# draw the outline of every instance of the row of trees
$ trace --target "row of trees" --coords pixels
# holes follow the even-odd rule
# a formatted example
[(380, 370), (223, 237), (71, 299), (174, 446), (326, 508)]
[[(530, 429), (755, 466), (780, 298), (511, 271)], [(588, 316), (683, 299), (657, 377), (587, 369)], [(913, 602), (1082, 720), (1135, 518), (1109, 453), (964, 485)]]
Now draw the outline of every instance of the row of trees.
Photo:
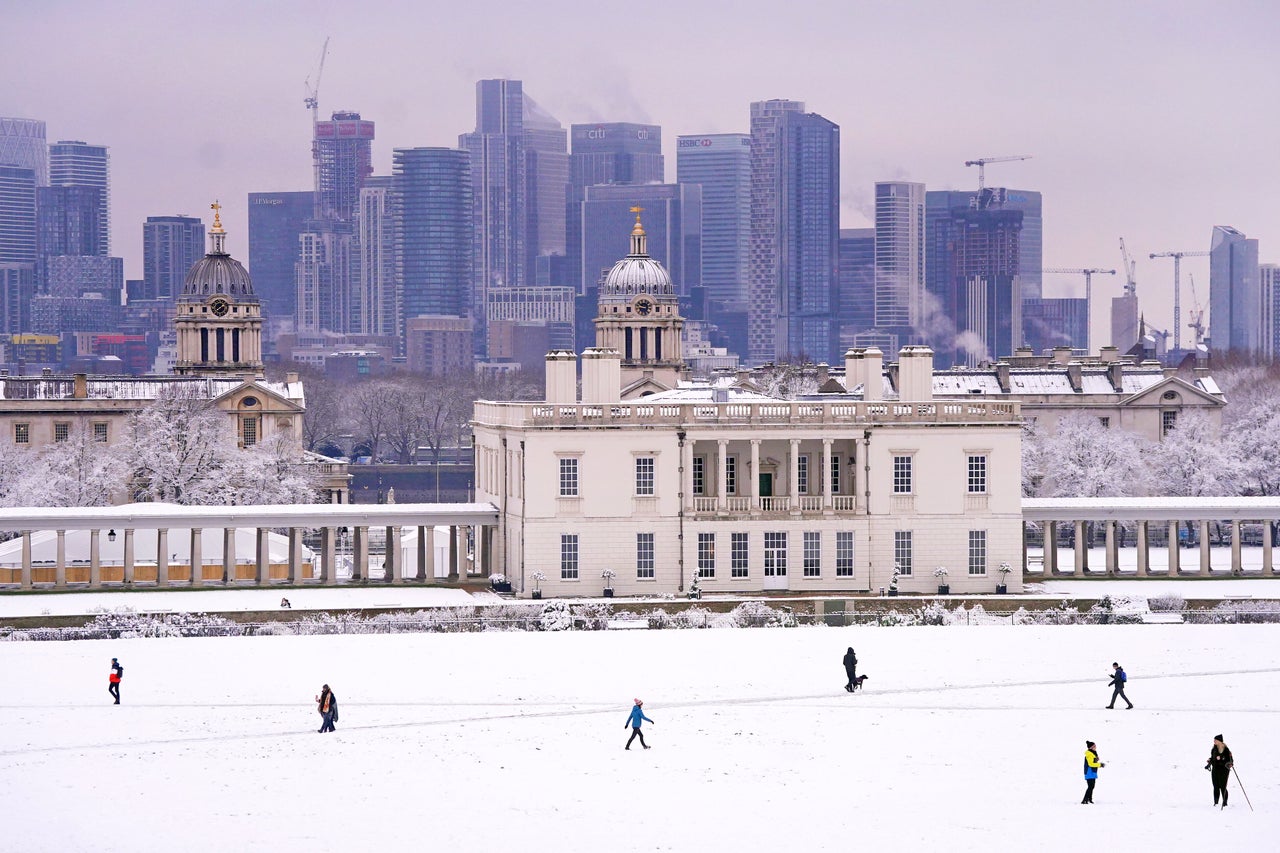
[(320, 482), (313, 466), (305, 465), (295, 442), (283, 435), (248, 449), (240, 449), (230, 417), (207, 401), (180, 388), (164, 391), (154, 403), (130, 416), (122, 438), (110, 447), (96, 440), (87, 421), (74, 426), (66, 440), (36, 449), (0, 441), (0, 506), (106, 506), (124, 499), (198, 505), (280, 504), (314, 502)]
[(1156, 495), (1176, 497), (1219, 496), (1260, 496), (1280, 494), (1280, 378), (1270, 368), (1245, 366), (1229, 369), (1216, 376), (1229, 402), (1223, 411), (1220, 431), (1206, 414), (1193, 411), (1181, 413), (1172, 431), (1156, 444), (1121, 429), (1103, 427), (1097, 417), (1082, 411), (1063, 417), (1052, 434), (1029, 424), (1024, 430), (1022, 468), (1023, 495), (1035, 497), (1118, 497)]

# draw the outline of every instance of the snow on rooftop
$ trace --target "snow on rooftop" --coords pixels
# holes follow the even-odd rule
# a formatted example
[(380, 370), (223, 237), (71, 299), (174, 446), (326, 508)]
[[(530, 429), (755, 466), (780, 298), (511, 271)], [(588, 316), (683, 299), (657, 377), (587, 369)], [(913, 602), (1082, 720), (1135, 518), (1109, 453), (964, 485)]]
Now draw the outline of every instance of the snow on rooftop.
[[(215, 399), (241, 386), (245, 381), (238, 377), (187, 377), (183, 376), (117, 377), (90, 376), (85, 380), (87, 399), (112, 400), (156, 400), (164, 390), (180, 386), (198, 388), (207, 399)], [(51, 377), (8, 376), (0, 379), (0, 400), (69, 400), (75, 398), (75, 379), (67, 376)], [(259, 378), (254, 384), (287, 399), (301, 403), (303, 399), (303, 383), (270, 382)]]
[(633, 403), (646, 402), (688, 403), (717, 402), (731, 402), (735, 403), (752, 402), (778, 402), (779, 398), (735, 387), (713, 387), (702, 384), (682, 383), (679, 387), (627, 402)]

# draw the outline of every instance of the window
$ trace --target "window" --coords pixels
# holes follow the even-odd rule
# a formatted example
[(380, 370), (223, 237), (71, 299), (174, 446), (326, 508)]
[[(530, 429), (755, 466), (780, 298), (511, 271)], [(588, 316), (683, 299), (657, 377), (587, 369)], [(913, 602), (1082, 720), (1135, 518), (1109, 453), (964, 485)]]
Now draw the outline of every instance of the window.
[(104, 422), (95, 422), (93, 425), (93, 441), (103, 443), (108, 442), (108, 423)]
[(836, 531), (836, 577), (854, 577), (854, 531)]
[(655, 533), (636, 533), (636, 553), (637, 579), (655, 579)]
[(16, 423), (14, 426), (14, 442), (17, 444), (29, 444), (31, 441), (30, 423)]
[(787, 574), (787, 532), (765, 532), (764, 537), (764, 570), (766, 576), (781, 576)]
[(65, 442), (69, 440), (70, 424), (65, 422), (63, 423), (54, 423), (54, 442)]
[(559, 463), (559, 497), (579, 497), (579, 460), (575, 458), (560, 458)]
[(697, 496), (701, 496), (706, 494), (705, 487), (705, 478), (706, 458), (701, 456), (695, 456), (692, 460), (692, 486), (693, 494)]
[(733, 532), (731, 536), (731, 578), (747, 578), (749, 574), (749, 534), (744, 532)]
[(1110, 425), (1110, 417), (1099, 417), (1098, 419), (1101, 426), (1105, 429), (1109, 429)]
[(1176, 427), (1177, 411), (1165, 411), (1161, 413), (1161, 438), (1166, 436)]
[(821, 577), (821, 533), (816, 531), (811, 531), (803, 533), (803, 576), (812, 578)]
[(911, 576), (913, 555), (912, 538), (912, 531), (894, 531), (894, 556), (895, 564), (901, 576)]
[(243, 419), (242, 426), (242, 443), (245, 448), (252, 447), (256, 445), (258, 441), (258, 421), (256, 417), (251, 417)]
[(635, 458), (635, 495), (640, 496), (653, 496), (655, 492), (655, 459), (651, 456)]
[(840, 459), (838, 455), (833, 454), (831, 457), (831, 464), (829, 473), (831, 485), (831, 490), (834, 495), (840, 493)]
[(737, 493), (736, 486), (736, 457), (732, 456), (726, 456), (725, 463), (726, 495), (734, 495)]
[(715, 552), (716, 538), (715, 533), (705, 533), (698, 533), (698, 577), (703, 578), (715, 578), (716, 556)]
[(987, 490), (987, 455), (968, 455), (968, 494), (985, 494)]
[(809, 494), (809, 455), (805, 454), (800, 454), (797, 460), (797, 485), (799, 494)]
[(561, 580), (577, 580), (579, 576), (579, 543), (577, 534), (561, 534)]
[(912, 494), (912, 457), (908, 455), (894, 455), (893, 460), (893, 494)]
[(973, 575), (985, 575), (987, 571), (987, 530), (974, 530), (968, 532), (968, 574)]

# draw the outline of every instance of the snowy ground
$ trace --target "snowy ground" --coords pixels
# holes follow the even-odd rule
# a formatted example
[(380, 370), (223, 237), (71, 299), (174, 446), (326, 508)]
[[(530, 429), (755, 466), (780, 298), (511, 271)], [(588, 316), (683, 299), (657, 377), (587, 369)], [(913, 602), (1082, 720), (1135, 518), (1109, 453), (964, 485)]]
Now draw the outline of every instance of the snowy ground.
[[(1280, 626), (1178, 626), (788, 629), (393, 635), (0, 643), (0, 784), (6, 791), (1, 851), (27, 851), (620, 850), (1077, 850), (1089, 846), (1135, 850), (1272, 849), (1280, 822)], [(1256, 811), (1251, 813), (1233, 779), (1231, 807), (1214, 811), (1205, 759), (1217, 733), (1224, 733)], [(623, 751), (625, 717), (634, 696), (644, 697), (653, 749)], [(311, 698), (326, 680), (342, 700), (337, 734), (321, 736)], [(1092, 807), (1080, 805), (1084, 739), (1095, 740), (1105, 763)], [(1109, 663), (1117, 658), (1128, 667), (1134, 711), (1107, 711)], [(852, 643), (870, 680), (866, 693), (846, 695), (839, 658)], [(121, 707), (109, 705), (105, 675), (112, 655), (127, 666)]]
[(1167, 595), (1178, 595), (1185, 599), (1280, 598), (1280, 578), (1242, 578), (1238, 579), (1188, 579), (1108, 580), (1096, 579), (1035, 581), (1024, 584), (1024, 594), (1096, 599), (1104, 595), (1153, 597)]

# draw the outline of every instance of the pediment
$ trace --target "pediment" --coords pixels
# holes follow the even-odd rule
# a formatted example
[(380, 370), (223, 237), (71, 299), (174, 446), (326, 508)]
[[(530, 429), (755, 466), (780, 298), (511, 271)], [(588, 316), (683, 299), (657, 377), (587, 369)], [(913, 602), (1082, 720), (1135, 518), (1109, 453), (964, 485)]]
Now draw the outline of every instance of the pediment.
[[(1225, 402), (1177, 376), (1165, 378), (1151, 386), (1122, 400), (1119, 405), (1132, 407), (1169, 405), (1184, 405), (1191, 404), (1204, 407), (1223, 407)], [(1165, 401), (1166, 393), (1174, 393), (1180, 398), (1179, 402)]]

